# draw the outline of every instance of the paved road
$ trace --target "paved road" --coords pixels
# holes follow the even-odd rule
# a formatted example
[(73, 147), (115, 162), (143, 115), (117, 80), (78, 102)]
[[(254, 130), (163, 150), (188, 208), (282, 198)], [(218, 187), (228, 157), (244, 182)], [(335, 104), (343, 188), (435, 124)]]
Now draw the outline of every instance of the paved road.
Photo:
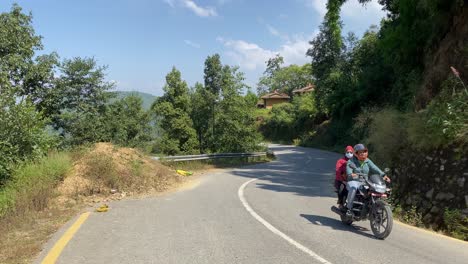
[[(333, 190), (333, 168), (338, 155), (333, 153), (318, 150), (276, 145), (272, 147), (279, 158), (274, 162), (237, 169), (220, 171), (201, 177), (197, 187), (159, 197), (140, 200), (130, 200), (112, 203), (110, 212), (102, 214), (92, 214), (66, 247), (59, 258), (58, 263), (251, 263), (437, 263), (468, 263), (468, 244), (396, 224), (391, 235), (384, 241), (373, 239), (368, 222), (359, 222), (352, 226), (344, 226), (330, 209), (336, 200)], [(246, 182), (259, 177), (264, 177), (246, 184)], [(52, 239), (46, 249), (54, 244)]]

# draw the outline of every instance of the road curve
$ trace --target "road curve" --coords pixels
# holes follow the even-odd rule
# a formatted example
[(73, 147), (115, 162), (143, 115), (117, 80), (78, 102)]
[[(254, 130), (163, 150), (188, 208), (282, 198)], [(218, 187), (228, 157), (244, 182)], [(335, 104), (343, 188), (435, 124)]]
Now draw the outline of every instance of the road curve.
[[(359, 222), (350, 226), (344, 226), (330, 208), (337, 202), (333, 191), (334, 165), (339, 155), (330, 152), (290, 146), (272, 145), (277, 157), (277, 161), (236, 169), (219, 171), (200, 177), (197, 187), (162, 196), (138, 200), (129, 200), (112, 203), (110, 212), (101, 214), (92, 213), (67, 245), (59, 257), (56, 263), (273, 263), (468, 263), (468, 243), (463, 242), (422, 231), (395, 223), (391, 236), (383, 241), (373, 238), (368, 222)], [(36, 263), (40, 262), (67, 227), (63, 227), (45, 247), (43, 253), (37, 258)]]

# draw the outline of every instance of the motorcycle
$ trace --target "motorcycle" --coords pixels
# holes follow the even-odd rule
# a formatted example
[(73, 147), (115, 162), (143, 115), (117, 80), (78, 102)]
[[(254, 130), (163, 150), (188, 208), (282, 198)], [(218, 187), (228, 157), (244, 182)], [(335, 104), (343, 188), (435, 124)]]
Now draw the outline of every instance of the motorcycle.
[[(356, 194), (353, 204), (352, 210), (354, 215), (351, 217), (346, 215), (346, 211), (333, 206), (331, 210), (340, 215), (343, 224), (350, 225), (355, 221), (364, 221), (368, 219), (370, 220), (370, 226), (375, 237), (383, 240), (390, 235), (393, 225), (393, 218), (390, 206), (385, 200), (390, 196), (391, 189), (387, 188), (385, 181), (380, 175), (367, 175), (358, 173), (359, 179), (362, 183)], [(347, 208), (346, 203), (344, 208)]]

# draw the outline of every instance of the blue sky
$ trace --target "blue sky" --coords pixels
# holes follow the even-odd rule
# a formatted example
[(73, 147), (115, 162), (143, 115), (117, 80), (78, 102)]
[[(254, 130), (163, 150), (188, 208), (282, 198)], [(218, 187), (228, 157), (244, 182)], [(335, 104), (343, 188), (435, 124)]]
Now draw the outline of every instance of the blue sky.
[[(304, 54), (310, 46), (308, 43), (318, 31), (319, 26), (326, 11), (325, 5), (326, 0), (250, 1), (244, 0), (168, 0), (38, 0), (21, 1), (0, 0), (0, 12), (9, 11), (13, 3), (18, 3), (25, 11), (33, 13), (33, 25), (37, 34), (43, 37), (44, 53), (55, 51), (63, 58), (82, 57), (95, 57), (99, 65), (107, 65), (107, 80), (116, 82), (116, 90), (140, 91), (162, 96), (166, 73), (174, 66), (182, 72), (182, 77), (191, 87), (197, 82), (203, 82), (203, 68), (206, 57), (217, 53), (221, 55), (222, 64), (237, 65), (245, 73), (246, 83), (254, 88), (265, 67), (265, 62), (277, 53), (283, 56), (286, 64), (304, 64), (311, 60)], [(353, 31), (359, 36), (372, 24), (378, 24), (385, 14), (375, 0), (364, 7), (355, 0), (349, 0), (342, 8), (342, 19), (344, 23), (344, 32)]]

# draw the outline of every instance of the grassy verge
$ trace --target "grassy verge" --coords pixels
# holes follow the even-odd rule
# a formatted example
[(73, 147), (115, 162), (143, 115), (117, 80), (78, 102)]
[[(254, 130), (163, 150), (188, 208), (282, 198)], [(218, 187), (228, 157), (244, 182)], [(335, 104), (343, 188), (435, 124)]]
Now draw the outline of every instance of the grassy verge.
[(54, 188), (60, 180), (62, 180), (71, 168), (72, 163), (69, 153), (54, 153), (34, 163), (20, 165), (14, 172), (12, 178), (0, 191), (0, 217), (13, 216), (20, 216), (28, 213), (32, 211), (40, 211), (46, 208), (49, 200), (53, 194), (50, 190)]
[(49, 234), (53, 233), (65, 220), (72, 215), (73, 211), (66, 208), (60, 209), (47, 207), (49, 203), (57, 194), (53, 190), (61, 180), (65, 177), (72, 167), (72, 162), (69, 153), (54, 153), (36, 162), (22, 165), (17, 168), (14, 172), (12, 178), (0, 191), (0, 263), (26, 263), (37, 254), (43, 244), (46, 240)]
[(404, 223), (431, 231), (435, 232), (461, 240), (468, 241), (468, 218), (463, 216), (460, 210), (454, 209), (450, 209), (446, 208), (444, 214), (443, 220), (446, 226), (442, 229), (437, 230), (429, 226), (424, 225), (423, 218), (421, 214), (417, 212), (417, 208), (414, 206), (408, 210), (404, 210), (399, 206), (395, 206), (393, 212), (394, 218)]

